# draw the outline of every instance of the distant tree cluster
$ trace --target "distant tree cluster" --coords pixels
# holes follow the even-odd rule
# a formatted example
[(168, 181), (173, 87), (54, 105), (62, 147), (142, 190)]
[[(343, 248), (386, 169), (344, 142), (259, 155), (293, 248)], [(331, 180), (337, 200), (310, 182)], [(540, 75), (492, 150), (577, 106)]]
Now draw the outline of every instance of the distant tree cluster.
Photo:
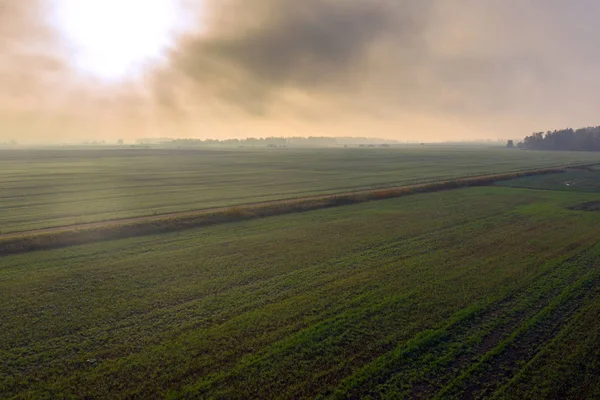
[(227, 139), (222, 140), (214, 139), (168, 139), (164, 138), (158, 139), (139, 139), (138, 143), (142, 144), (147, 143), (152, 143), (171, 144), (181, 146), (226, 146), (249, 147), (266, 147), (270, 148), (292, 146), (319, 147), (323, 147), (345, 145), (354, 145), (364, 147), (369, 147), (382, 146), (389, 147), (389, 145), (399, 143), (395, 141), (389, 140), (372, 138), (346, 137), (341, 138), (327, 137), (267, 137), (265, 138)]
[(299, 137), (291, 137), (287, 138), (283, 137), (268, 137), (264, 138), (230, 139), (219, 140), (217, 139), (208, 139), (204, 140), (196, 139), (175, 139), (169, 143), (178, 145), (209, 146), (219, 145), (224, 146), (239, 146), (260, 147), (264, 146), (271, 147), (281, 147), (289, 145), (298, 145), (319, 146), (336, 145), (337, 143), (334, 138), (320, 137), (309, 137), (305, 138)]
[(600, 151), (600, 126), (596, 127), (590, 127), (574, 130), (570, 128), (561, 130), (549, 131), (545, 133), (541, 132), (537, 132), (527, 137), (517, 145), (520, 148), (536, 150), (582, 151)]
[(383, 148), (387, 148), (392, 147), (388, 144), (381, 144), (377, 145), (373, 144), (360, 144), (359, 147), (362, 148), (373, 148), (378, 147)]

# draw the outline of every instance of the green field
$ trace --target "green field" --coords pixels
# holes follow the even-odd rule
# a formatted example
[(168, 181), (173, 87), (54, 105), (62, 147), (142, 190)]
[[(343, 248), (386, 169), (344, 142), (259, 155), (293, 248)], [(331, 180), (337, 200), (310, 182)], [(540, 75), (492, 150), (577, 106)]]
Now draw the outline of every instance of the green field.
[[(496, 187), (483, 187), (425, 194), (158, 235), (4, 257), (0, 258), (0, 393), (7, 398), (283, 398), (502, 398), (537, 399), (598, 398), (600, 394), (600, 323), (600, 212), (573, 211), (568, 207), (599, 198), (593, 193)], [(362, 175), (361, 182), (394, 176), (393, 160), (406, 152), (389, 153), (389, 169)], [(335, 179), (328, 161), (311, 163), (311, 173)], [(453, 171), (437, 170), (438, 176), (460, 170), (451, 153), (447, 160)], [(357, 152), (374, 163), (371, 154)], [(339, 187), (356, 181), (347, 179)], [(336, 174), (349, 173), (340, 167)], [(500, 162), (486, 168), (499, 168)]]
[(581, 192), (600, 193), (600, 167), (594, 166), (580, 169), (572, 169), (562, 174), (552, 174), (544, 176), (527, 177), (495, 183), (496, 185), (506, 187), (512, 187), (547, 190)]
[(80, 149), (0, 150), (0, 232), (4, 233), (42, 228), (232, 205), (303, 196), (444, 180), (463, 176), (506, 172), (529, 168), (538, 168), (575, 163), (600, 161), (600, 156), (594, 153), (529, 152), (497, 148), (450, 146), (415, 146), (385, 149), (208, 149), (196, 150), (174, 149)]

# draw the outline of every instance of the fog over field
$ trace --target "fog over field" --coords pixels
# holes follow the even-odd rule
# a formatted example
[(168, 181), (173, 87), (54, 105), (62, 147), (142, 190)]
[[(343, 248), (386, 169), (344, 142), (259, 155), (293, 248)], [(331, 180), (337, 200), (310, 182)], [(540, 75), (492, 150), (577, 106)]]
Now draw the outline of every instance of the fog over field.
[(423, 141), (521, 138), (532, 131), (597, 124), (600, 54), (595, 41), (600, 29), (596, 23), (600, 4), (590, 0), (459, 0), (303, 0), (206, 0), (108, 1), (94, 12), (84, 10), (92, 1), (54, 0), (0, 0), (0, 142), (11, 140), (22, 142), (54, 142), (158, 136), (210, 138), (303, 135), (367, 135), (393, 139)]

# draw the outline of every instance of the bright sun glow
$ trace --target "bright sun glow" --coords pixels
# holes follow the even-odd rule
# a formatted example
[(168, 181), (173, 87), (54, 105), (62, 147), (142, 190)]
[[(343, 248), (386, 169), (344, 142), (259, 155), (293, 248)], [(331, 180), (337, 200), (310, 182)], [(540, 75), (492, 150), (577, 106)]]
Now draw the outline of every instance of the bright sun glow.
[(148, 64), (159, 60), (169, 46), (175, 31), (181, 27), (181, 13), (177, 5), (179, 0), (56, 0), (55, 5), (54, 23), (68, 44), (71, 54), (71, 61), (80, 71), (108, 81), (119, 80), (139, 72)]

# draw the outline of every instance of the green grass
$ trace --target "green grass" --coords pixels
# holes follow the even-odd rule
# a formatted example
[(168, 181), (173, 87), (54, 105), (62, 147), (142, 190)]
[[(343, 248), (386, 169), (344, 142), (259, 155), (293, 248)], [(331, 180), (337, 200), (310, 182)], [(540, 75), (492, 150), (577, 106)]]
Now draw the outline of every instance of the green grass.
[[(128, 220), (118, 220), (111, 223), (104, 223), (66, 227), (43, 232), (18, 233), (13, 235), (3, 235), (0, 241), (0, 256), (10, 254), (22, 253), (37, 250), (45, 250), (103, 241), (178, 231), (200, 227), (302, 212), (401, 197), (422, 193), (438, 192), (468, 187), (486, 186), (498, 181), (513, 179), (518, 176), (526, 176), (564, 173), (564, 168), (547, 168), (543, 169), (520, 171), (500, 174), (470, 177), (415, 185), (340, 194), (324, 195), (318, 197), (287, 200), (279, 202), (256, 203), (252, 205), (227, 207), (217, 210), (207, 210), (179, 215), (161, 215)], [(597, 202), (587, 202), (585, 208), (597, 208)], [(583, 209), (578, 206), (570, 209)]]
[(599, 393), (597, 351), (600, 269), (600, 213), (573, 211), (567, 207), (597, 198), (597, 194), (484, 187), (411, 196), (172, 233), (0, 257), (0, 324), (0, 391), (6, 398), (316, 398), (434, 398), (497, 397), (578, 398)]
[(534, 176), (525, 177), (496, 183), (496, 185), (506, 187), (528, 188), (542, 190), (552, 190), (578, 192), (600, 193), (600, 169), (596, 166), (591, 168), (570, 170), (560, 175)]
[(2, 184), (0, 195), (0, 232), (5, 233), (57, 226), (241, 204), (318, 194), (334, 193), (444, 180), (465, 176), (507, 172), (530, 168), (541, 168), (563, 164), (600, 161), (596, 153), (529, 152), (494, 148), (428, 146), (384, 149), (235, 149), (231, 150), (125, 149), (88, 150), (74, 149), (0, 151), (0, 180)]

